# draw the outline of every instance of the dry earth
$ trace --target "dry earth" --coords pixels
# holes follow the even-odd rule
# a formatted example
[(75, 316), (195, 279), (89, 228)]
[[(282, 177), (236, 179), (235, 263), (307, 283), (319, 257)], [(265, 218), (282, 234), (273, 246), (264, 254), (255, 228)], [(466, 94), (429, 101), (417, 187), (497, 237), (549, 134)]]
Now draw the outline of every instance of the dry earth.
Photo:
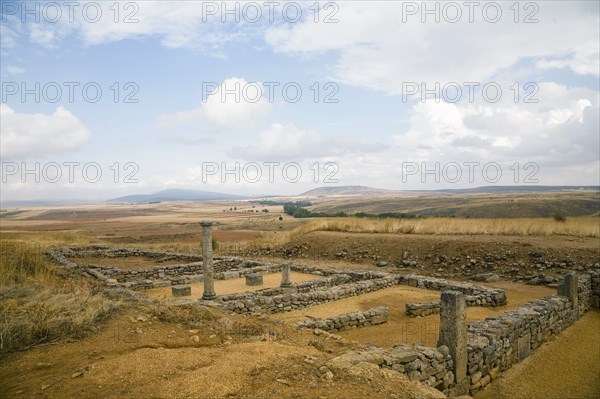
[(284, 328), (272, 326), (269, 333), (246, 337), (233, 335), (222, 342), (217, 335), (171, 323), (159, 322), (145, 313), (129, 312), (114, 319), (97, 335), (75, 342), (61, 342), (10, 355), (0, 364), (0, 398), (159, 398), (163, 399), (214, 398), (352, 398), (361, 397), (384, 398), (428, 398), (439, 397), (439, 393), (397, 376), (372, 375), (366, 376), (339, 375), (328, 380), (319, 369), (330, 358), (351, 348), (336, 342), (327, 343), (336, 353), (324, 353), (307, 344), (312, 334), (305, 332), (299, 334)]

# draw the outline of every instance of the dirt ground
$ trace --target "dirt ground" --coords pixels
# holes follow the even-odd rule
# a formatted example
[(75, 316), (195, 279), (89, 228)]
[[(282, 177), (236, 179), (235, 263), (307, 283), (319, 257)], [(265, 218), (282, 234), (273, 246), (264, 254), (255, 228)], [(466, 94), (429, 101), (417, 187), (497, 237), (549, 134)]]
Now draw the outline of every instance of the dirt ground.
[(61, 342), (10, 355), (0, 363), (0, 398), (137, 398), (160, 399), (217, 398), (354, 398), (359, 397), (382, 398), (435, 398), (431, 390), (400, 377), (338, 375), (332, 379), (325, 378), (319, 369), (330, 358), (350, 349), (335, 341), (327, 344), (335, 353), (324, 353), (307, 344), (313, 335), (307, 332), (297, 333), (274, 326), (267, 338), (257, 330), (257, 336), (231, 336), (222, 341), (215, 335), (208, 335), (203, 329), (190, 329), (178, 324), (155, 321), (145, 313), (128, 312), (110, 321), (98, 334), (76, 342)]

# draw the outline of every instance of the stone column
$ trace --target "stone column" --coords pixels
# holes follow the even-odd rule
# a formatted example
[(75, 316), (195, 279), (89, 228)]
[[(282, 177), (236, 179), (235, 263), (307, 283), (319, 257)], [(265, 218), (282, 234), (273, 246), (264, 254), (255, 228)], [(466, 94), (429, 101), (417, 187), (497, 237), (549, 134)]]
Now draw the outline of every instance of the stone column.
[(564, 280), (559, 283), (558, 288), (558, 295), (567, 297), (571, 301), (572, 307), (575, 313), (575, 320), (579, 319), (578, 293), (578, 280), (577, 273), (573, 272), (566, 274)]
[(465, 322), (466, 316), (466, 303), (463, 293), (456, 291), (445, 291), (441, 293), (440, 314), (440, 331), (438, 343), (438, 347), (444, 345), (449, 348), (449, 353), (453, 360), (453, 371), (456, 383), (454, 387), (450, 389), (449, 396), (459, 396), (468, 393), (470, 384), (469, 378), (467, 376), (467, 327)]
[(205, 300), (212, 300), (216, 298), (216, 294), (214, 289), (213, 270), (212, 245), (212, 221), (201, 221), (202, 233), (203, 264), (204, 289), (202, 299)]
[(280, 287), (285, 288), (290, 287), (292, 286), (290, 278), (290, 273), (291, 265), (288, 263), (286, 263), (282, 265), (282, 277)]

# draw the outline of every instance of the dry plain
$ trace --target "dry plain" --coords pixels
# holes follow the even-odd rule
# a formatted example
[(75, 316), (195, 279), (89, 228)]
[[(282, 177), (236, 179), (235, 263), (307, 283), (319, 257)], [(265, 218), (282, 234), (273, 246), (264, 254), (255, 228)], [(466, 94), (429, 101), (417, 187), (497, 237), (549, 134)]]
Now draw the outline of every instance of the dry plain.
[[(283, 213), (281, 205), (254, 205), (244, 201), (216, 202), (12, 208), (3, 209), (0, 229), (2, 248), (2, 284), (0, 292), (0, 320), (3, 333), (0, 372), (0, 397), (49, 398), (75, 397), (80, 398), (199, 398), (228, 397), (415, 398), (442, 397), (440, 392), (398, 376), (337, 374), (331, 378), (321, 368), (330, 358), (371, 344), (386, 347), (400, 342), (436, 345), (439, 315), (411, 318), (404, 314), (404, 303), (439, 299), (439, 293), (408, 287), (396, 287), (269, 317), (233, 315), (216, 308), (173, 307), (166, 302), (172, 298), (168, 287), (117, 295), (89, 277), (64, 274), (42, 254), (46, 248), (100, 244), (118, 248), (140, 248), (201, 254), (200, 220), (214, 220), (215, 256), (233, 255), (277, 264), (282, 262), (336, 269), (372, 270), (442, 276), (467, 281), (479, 273), (522, 276), (483, 284), (503, 288), (507, 291), (508, 305), (497, 308), (469, 308), (468, 321), (480, 320), (554, 293), (556, 288), (526, 283), (540, 274), (558, 279), (570, 268), (600, 262), (598, 215), (568, 217), (565, 223), (546, 218), (490, 219), (430, 218), (412, 221), (377, 221), (346, 219), (295, 219)], [(542, 364), (564, 346), (577, 368), (548, 376), (539, 366), (535, 369), (542, 381), (522, 397), (554, 397), (555, 388), (542, 382), (544, 378), (569, 382), (575, 374), (578, 381), (589, 381), (586, 386), (567, 385), (572, 398), (600, 397), (597, 368), (600, 358), (598, 311), (592, 311), (563, 335), (571, 338), (575, 332), (583, 339), (557, 337), (505, 376), (507, 381), (516, 381), (528, 372), (528, 364)], [(295, 323), (311, 317), (326, 317), (383, 305), (391, 310), (387, 324), (340, 332), (336, 338), (326, 338), (295, 328)], [(153, 266), (152, 259), (95, 259), (101, 263), (127, 269)], [(241, 279), (216, 282), (218, 294), (249, 290)], [(509, 397), (501, 379), (479, 397)], [(558, 266), (539, 269), (531, 253), (538, 251)], [(279, 275), (265, 275), (265, 286), (277, 286)], [(235, 325), (234, 332), (223, 333), (222, 318)], [(192, 285), (192, 298), (200, 297), (202, 284)], [(294, 282), (315, 277), (293, 273)], [(486, 256), (499, 254), (497, 262), (485, 262)], [(417, 262), (405, 265), (405, 252)], [(404, 232), (412, 222), (412, 231)]]

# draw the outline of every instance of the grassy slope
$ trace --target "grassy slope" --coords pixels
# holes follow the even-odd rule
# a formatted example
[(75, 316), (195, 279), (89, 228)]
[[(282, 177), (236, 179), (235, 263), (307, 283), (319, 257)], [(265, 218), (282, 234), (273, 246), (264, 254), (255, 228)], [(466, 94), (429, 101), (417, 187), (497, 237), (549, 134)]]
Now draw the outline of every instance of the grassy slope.
[(488, 194), (466, 195), (426, 195), (411, 197), (361, 197), (343, 198), (332, 200), (325, 199), (309, 209), (314, 211), (331, 212), (366, 212), (370, 213), (399, 212), (413, 213), (423, 216), (444, 216), (500, 218), (549, 217), (556, 213), (567, 216), (584, 216), (597, 215), (600, 209), (600, 198), (598, 193), (588, 192), (564, 192), (566, 193), (520, 194)]

